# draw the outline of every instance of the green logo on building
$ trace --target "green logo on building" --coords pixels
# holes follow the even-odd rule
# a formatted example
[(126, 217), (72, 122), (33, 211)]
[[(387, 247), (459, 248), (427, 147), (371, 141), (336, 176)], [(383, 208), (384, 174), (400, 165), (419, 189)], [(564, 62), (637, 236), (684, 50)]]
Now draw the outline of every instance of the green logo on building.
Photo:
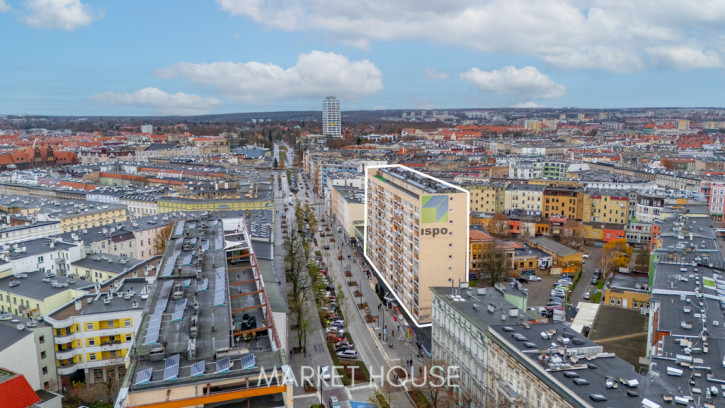
[(422, 196), (422, 223), (433, 223), (448, 222), (448, 203), (449, 199), (447, 195), (431, 195), (427, 196)]

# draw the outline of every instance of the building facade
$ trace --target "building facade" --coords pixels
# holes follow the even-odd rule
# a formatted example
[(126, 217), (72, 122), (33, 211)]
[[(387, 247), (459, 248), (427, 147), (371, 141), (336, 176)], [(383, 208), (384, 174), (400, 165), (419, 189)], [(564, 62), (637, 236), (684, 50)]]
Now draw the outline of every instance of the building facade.
[(441, 286), (468, 279), (468, 192), (402, 166), (369, 168), (367, 172), (366, 245), (366, 255), (382, 280), (416, 325), (430, 324), (431, 310), (432, 295), (429, 288), (433, 286)]
[(326, 135), (336, 137), (341, 137), (341, 119), (340, 102), (335, 96), (329, 96), (323, 100), (322, 107), (322, 120), (323, 134)]

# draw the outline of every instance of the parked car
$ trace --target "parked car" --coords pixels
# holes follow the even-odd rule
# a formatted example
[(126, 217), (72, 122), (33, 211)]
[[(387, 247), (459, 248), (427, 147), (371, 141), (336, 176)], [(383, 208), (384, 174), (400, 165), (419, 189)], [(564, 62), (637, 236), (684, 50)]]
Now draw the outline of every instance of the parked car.
[(599, 277), (596, 275), (594, 275), (591, 281), (592, 286), (593, 285), (596, 285), (598, 283)]
[(584, 301), (585, 300), (589, 300), (590, 298), (590, 292), (588, 291), (586, 291), (583, 296)]
[(527, 281), (534, 282), (541, 281), (542, 279), (541, 277), (533, 275), (529, 275), (527, 279), (529, 280)]
[(332, 395), (329, 399), (329, 407), (332, 408), (341, 408), (341, 406), (337, 397), (333, 396)]
[(581, 256), (585, 259), (588, 259), (590, 255), (585, 253)]
[(330, 367), (328, 366), (320, 366), (318, 372), (319, 378), (323, 380), (330, 380), (331, 378), (331, 374)]
[(336, 355), (341, 358), (350, 359), (356, 359), (357, 357), (357, 351), (353, 350), (347, 350), (336, 353), (338, 354)]
[(323, 247), (325, 250), (329, 250), (330, 248), (331, 247), (327, 244), (324, 244)]

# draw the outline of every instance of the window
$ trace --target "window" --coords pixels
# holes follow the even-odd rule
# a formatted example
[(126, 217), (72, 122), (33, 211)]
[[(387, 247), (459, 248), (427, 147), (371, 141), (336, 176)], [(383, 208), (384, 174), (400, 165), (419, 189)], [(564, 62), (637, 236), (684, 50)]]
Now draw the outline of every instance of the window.
[(46, 357), (46, 351), (43, 351), (40, 353), (40, 357), (41, 359), (45, 359)]
[(125, 337), (125, 341), (128, 342), (132, 341), (132, 336), (131, 334), (127, 334)]
[(45, 342), (44, 336), (39, 336), (39, 339), (38, 340), (40, 344), (44, 344)]
[(615, 301), (614, 298), (610, 298), (610, 304), (613, 305), (614, 305)]
[(131, 320), (129, 319), (125, 319), (124, 322), (124, 326), (127, 327), (131, 327)]
[(89, 338), (88, 341), (88, 346), (94, 346), (95, 344), (95, 339), (93, 338)]
[(619, 298), (617, 298), (617, 306), (620, 306), (621, 304), (621, 299)]
[(38, 259), (38, 263), (43, 263), (44, 261), (43, 256), (39, 256)]
[(114, 327), (114, 322), (113, 320), (109, 320), (108, 322), (107, 320), (107, 325), (110, 329), (110, 327)]
[(94, 330), (94, 326), (93, 323), (87, 323), (86, 326), (86, 331), (90, 331)]
[(44, 375), (48, 374), (48, 370), (47, 366), (43, 366), (45, 367), (42, 367), (42, 374)]
[(48, 389), (50, 388), (50, 384), (49, 381), (45, 381), (47, 382), (44, 382), (44, 389)]
[(633, 308), (636, 308), (634, 309), (638, 308), (638, 301), (634, 300), (633, 303)]

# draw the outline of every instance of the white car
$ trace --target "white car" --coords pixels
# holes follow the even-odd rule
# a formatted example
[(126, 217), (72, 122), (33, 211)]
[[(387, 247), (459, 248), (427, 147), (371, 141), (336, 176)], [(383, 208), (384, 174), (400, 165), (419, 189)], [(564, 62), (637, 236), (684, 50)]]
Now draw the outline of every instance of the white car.
[(590, 292), (588, 291), (586, 291), (583, 296), (584, 301), (585, 300), (589, 300), (590, 298)]
[(583, 254), (582, 256), (584, 259), (588, 259), (589, 258), (589, 254), (585, 254), (587, 253)]
[(357, 352), (356, 350), (348, 349), (349, 350), (344, 350), (337, 353), (337, 356), (341, 358), (350, 359), (356, 359), (357, 357)]
[(540, 281), (542, 280), (541, 277), (533, 275), (531, 275), (527, 277), (528, 281), (533, 282)]
[(318, 374), (320, 379), (325, 380), (330, 380), (331, 378), (330, 366), (320, 366), (318, 370)]

